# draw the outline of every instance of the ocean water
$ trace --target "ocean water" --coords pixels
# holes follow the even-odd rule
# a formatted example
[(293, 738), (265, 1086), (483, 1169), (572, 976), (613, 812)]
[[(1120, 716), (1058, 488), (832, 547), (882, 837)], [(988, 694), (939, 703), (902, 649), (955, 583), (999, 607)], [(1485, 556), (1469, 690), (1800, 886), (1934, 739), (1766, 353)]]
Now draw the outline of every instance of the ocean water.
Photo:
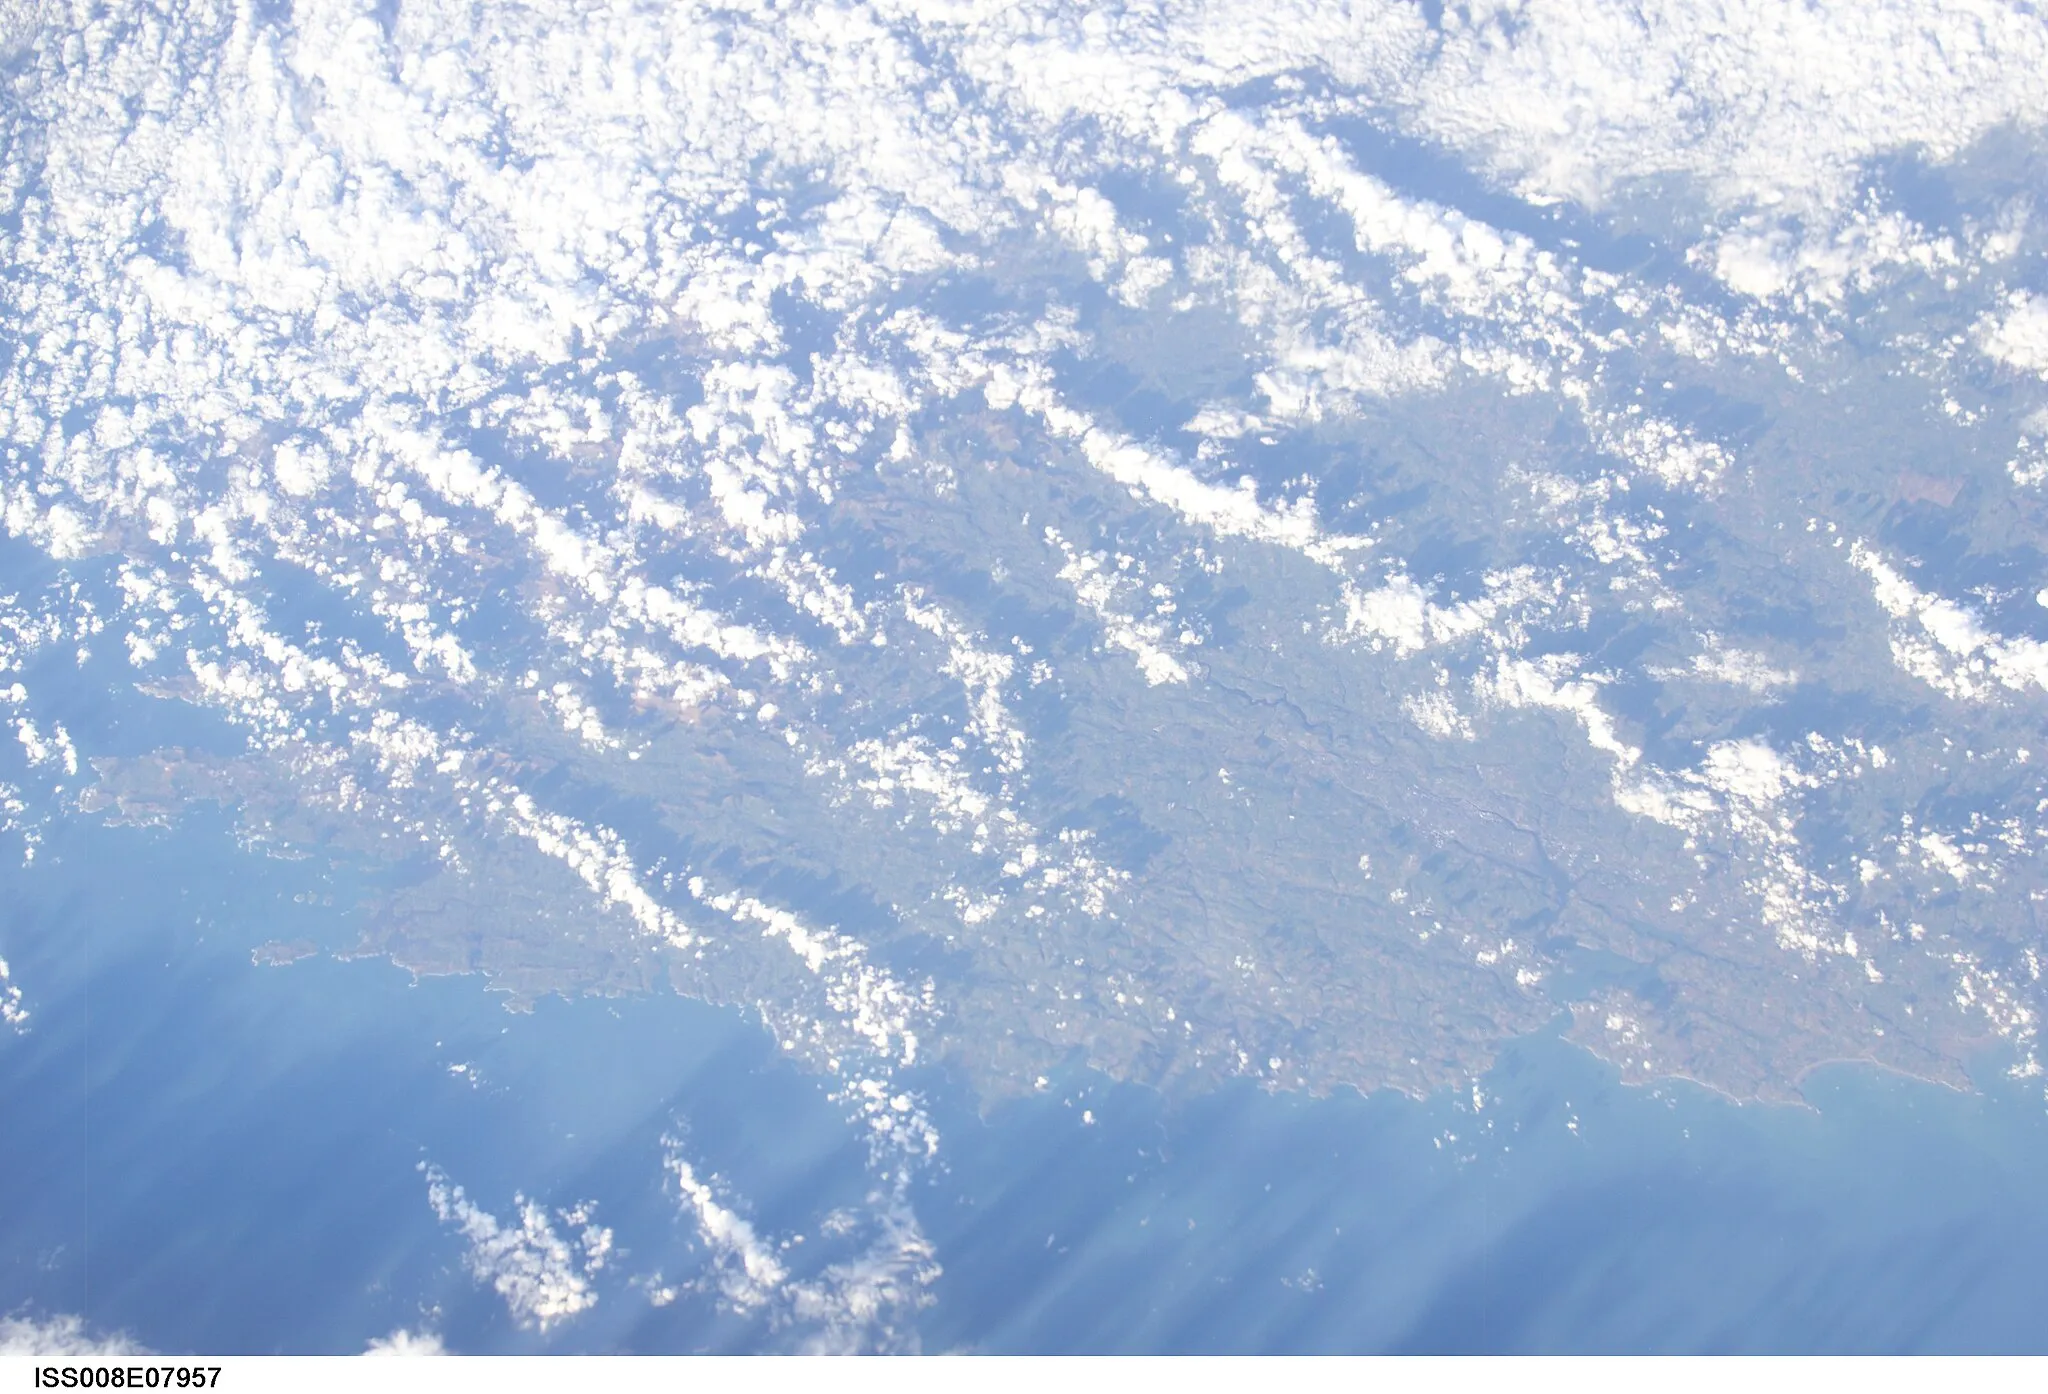
[[(420, 980), (381, 961), (311, 957), (281, 968), (252, 965), (252, 944), (301, 936), (345, 945), (350, 915), (319, 903), (343, 894), (311, 864), (248, 858), (203, 824), (172, 833), (57, 825), (32, 871), (6, 873), (5, 953), (32, 1013), (28, 1034), (0, 1043), (0, 1108), (11, 1139), (0, 1155), (0, 1310), (85, 1313), (91, 1325), (165, 1350), (350, 1352), (396, 1327), (437, 1329), (457, 1349), (614, 1348), (647, 1304), (608, 1300), (551, 1343), (513, 1327), (497, 1297), (462, 1268), (463, 1243), (435, 1220), (419, 1167), (432, 1163), (508, 1220), (515, 1191), (552, 1203), (599, 1199), (600, 1219), (635, 1237), (640, 1257), (687, 1242), (672, 1201), (661, 1192), (660, 1138), (684, 1125), (698, 1154), (739, 1158), (767, 1196), (861, 1195), (862, 1153), (815, 1083), (774, 1060), (771, 1040), (741, 1014), (672, 998), (544, 1003), (530, 1015), (512, 1015), (472, 977)], [(664, 1344), (702, 1344), (713, 1329)]]
[[(767, 1235), (805, 1233), (834, 1209), (860, 1205), (868, 1181), (856, 1137), (816, 1080), (788, 1066), (747, 1014), (672, 997), (548, 1002), (512, 1015), (472, 977), (419, 981), (379, 961), (312, 957), (282, 968), (253, 966), (249, 946), (274, 937), (347, 942), (346, 891), (311, 863), (248, 859), (203, 820), (172, 832), (57, 825), (34, 867), (5, 873), (4, 950), (33, 1013), (29, 1032), (0, 1044), (0, 1311), (73, 1312), (165, 1351), (350, 1351), (395, 1328), (434, 1329), (456, 1350), (689, 1350), (773, 1347), (784, 1337), (688, 1288), (705, 1261), (661, 1174), (662, 1140), (679, 1136)], [(1296, 1097), (1237, 1087), (1176, 1104), (1077, 1067), (1032, 1097), (983, 1107), (957, 1080), (926, 1074), (943, 1152), (912, 1198), (943, 1267), (917, 1332), (927, 1351), (1907, 1351), (2048, 1349), (2037, 1301), (2048, 1238), (2048, 1117), (2036, 1092), (2001, 1082), (1974, 1096), (1849, 1067), (1810, 1080), (1811, 1108), (1739, 1106), (1686, 1085), (1633, 1089), (1560, 1039), (1520, 1041), (1470, 1097)], [(509, 1218), (515, 1192), (557, 1208), (592, 1200), (618, 1244), (592, 1310), (543, 1334), (517, 1327), (428, 1206), (421, 1164), (438, 1166), (482, 1207)], [(657, 1307), (654, 1274), (683, 1295)]]

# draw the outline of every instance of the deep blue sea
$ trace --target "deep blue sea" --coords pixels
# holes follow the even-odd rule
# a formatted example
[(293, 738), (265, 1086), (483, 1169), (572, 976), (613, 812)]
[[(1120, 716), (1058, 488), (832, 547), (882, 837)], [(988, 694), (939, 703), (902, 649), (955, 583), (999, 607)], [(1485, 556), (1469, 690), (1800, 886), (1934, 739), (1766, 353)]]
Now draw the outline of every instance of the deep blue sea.
[[(684, 1282), (702, 1261), (661, 1175), (661, 1138), (679, 1132), (770, 1233), (800, 1232), (865, 1194), (864, 1153), (818, 1081), (777, 1059), (768, 1036), (743, 1013), (678, 999), (551, 1001), (515, 1016), (473, 977), (421, 981), (380, 961), (312, 957), (282, 968), (252, 965), (252, 944), (302, 935), (332, 947), (351, 937), (347, 895), (314, 863), (251, 858), (204, 819), (167, 833), (57, 822), (33, 868), (0, 872), (0, 946), (33, 1014), (28, 1034), (0, 1040), (0, 1312), (74, 1313), (164, 1351), (349, 1351), (397, 1327), (437, 1329), (454, 1350), (744, 1350), (764, 1334), (694, 1296), (657, 1308), (628, 1280), (654, 1272)], [(926, 1076), (944, 1153), (914, 1199), (945, 1270), (920, 1321), (923, 1348), (1005, 1351), (1806, 1351), (2048, 1350), (2039, 1301), (2048, 1246), (2048, 1116), (2037, 1091), (2000, 1083), (1977, 1097), (1847, 1067), (1811, 1080), (1812, 1108), (1737, 1106), (1688, 1086), (1636, 1090), (1558, 1039), (1532, 1039), (1510, 1050), (1472, 1099), (1298, 1098), (1235, 1087), (1179, 1107), (1077, 1068), (1036, 1097), (983, 1111), (956, 1081)], [(462, 1266), (463, 1243), (429, 1209), (419, 1164), (434, 1163), (502, 1218), (517, 1191), (558, 1207), (593, 1198), (621, 1248), (594, 1310), (543, 1338), (518, 1329)]]

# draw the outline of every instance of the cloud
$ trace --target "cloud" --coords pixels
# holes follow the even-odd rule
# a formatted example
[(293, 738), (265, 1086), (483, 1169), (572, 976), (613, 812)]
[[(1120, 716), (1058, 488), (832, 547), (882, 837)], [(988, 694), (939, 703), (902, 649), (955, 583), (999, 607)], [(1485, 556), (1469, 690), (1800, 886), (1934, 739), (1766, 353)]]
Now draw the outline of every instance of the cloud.
[[(685, 1155), (681, 1140), (665, 1138), (665, 1168), (676, 1183), (680, 1204), (692, 1221), (707, 1253), (710, 1283), (722, 1305), (735, 1312), (764, 1316), (773, 1328), (789, 1333), (799, 1350), (814, 1353), (912, 1352), (918, 1339), (909, 1319), (933, 1300), (930, 1289), (941, 1273), (936, 1256), (905, 1196), (901, 1180), (869, 1197), (865, 1213), (838, 1212), (826, 1217), (811, 1245), (800, 1237), (772, 1243), (735, 1209), (717, 1178), (701, 1178)], [(803, 1277), (790, 1266), (797, 1255), (835, 1247), (842, 1254)]]
[(1643, 751), (1624, 742), (1613, 717), (1600, 706), (1597, 693), (1607, 679), (1601, 676), (1573, 677), (1581, 661), (1576, 655), (1557, 654), (1535, 661), (1520, 657), (1499, 659), (1490, 672), (1482, 672), (1474, 681), (1475, 692), (1481, 699), (1508, 709), (1542, 708), (1567, 713), (1583, 728), (1587, 745), (1611, 757), (1623, 770), (1638, 763)]
[(1535, 0), (1519, 4), (1447, 8), (1436, 57), (1420, 74), (1410, 105), (1414, 127), (1485, 158), (1529, 196), (1599, 204), (1634, 182), (1672, 173), (1689, 175), (1724, 206), (1785, 199), (1808, 208), (1847, 196), (1861, 162), (1887, 150), (1914, 148), (1935, 161), (1950, 159), (1988, 131), (2005, 123), (2039, 126), (2048, 102), (2025, 75), (2048, 61), (2048, 37), (2024, 5), (1970, 0), (1876, 4), (1841, 0), (1792, 7), (1756, 0), (1705, 7), (1669, 0), (1644, 5)]
[(148, 1355), (153, 1353), (124, 1333), (92, 1334), (81, 1316), (70, 1314), (37, 1317), (20, 1311), (0, 1318), (0, 1356), (19, 1357), (23, 1356), (101, 1358)]
[(1703, 781), (1711, 788), (1756, 805), (1772, 804), (1790, 790), (1814, 782), (1801, 773), (1781, 754), (1762, 741), (1749, 739), (1718, 742), (1709, 748), (1702, 772)]
[(469, 1243), (464, 1262), (474, 1277), (500, 1294), (517, 1324), (544, 1332), (593, 1308), (599, 1299), (591, 1278), (604, 1267), (611, 1245), (611, 1231), (587, 1222), (588, 1206), (556, 1215), (573, 1227), (571, 1239), (558, 1235), (547, 1209), (521, 1195), (514, 1198), (516, 1221), (507, 1224), (476, 1205), (436, 1167), (421, 1164), (428, 1184), (428, 1200), (441, 1222), (455, 1227)]
[(1402, 700), (1402, 709), (1416, 726), (1434, 736), (1446, 739), (1455, 737), (1470, 741), (1475, 738), (1471, 723), (1446, 692), (1436, 691), (1410, 695)]
[(1987, 316), (1979, 325), (1979, 345), (1986, 355), (2012, 368), (2048, 378), (2048, 297), (2038, 297), (2026, 292), (2014, 292), (2003, 312)]
[(1197, 636), (1173, 619), (1177, 607), (1169, 593), (1159, 595), (1160, 586), (1145, 587), (1143, 568), (1129, 555), (1113, 558), (1098, 552), (1085, 552), (1073, 546), (1054, 528), (1045, 529), (1045, 541), (1059, 551), (1064, 561), (1056, 575), (1071, 587), (1077, 603), (1099, 621), (1106, 646), (1131, 654), (1148, 686), (1186, 684), (1193, 675), (1175, 652), (1200, 642)]
[(432, 1331), (413, 1332), (402, 1328), (371, 1341), (363, 1353), (367, 1357), (420, 1357), (443, 1356), (449, 1353), (440, 1335)]
[(1692, 680), (1719, 683), (1742, 689), (1762, 697), (1798, 682), (1798, 674), (1791, 669), (1775, 667), (1766, 655), (1756, 651), (1727, 645), (1715, 634), (1702, 635), (1704, 650), (1693, 655), (1687, 667), (1653, 667), (1648, 670), (1651, 676), (1664, 680)]
[(700, 1239), (709, 1251), (721, 1298), (727, 1305), (740, 1312), (752, 1312), (778, 1297), (790, 1278), (777, 1252), (758, 1235), (752, 1223), (719, 1199), (711, 1181), (700, 1179), (676, 1139), (666, 1139), (668, 1170), (675, 1180), (683, 1207), (694, 1220)]
[(21, 987), (11, 980), (11, 969), (5, 959), (0, 959), (0, 1022), (17, 1033), (26, 1032), (30, 1014), (25, 1006)]
[(1994, 695), (1994, 686), (2017, 692), (2031, 688), (2048, 691), (2048, 644), (2025, 637), (2007, 637), (1987, 628), (1977, 611), (1940, 596), (1923, 592), (1867, 544), (1859, 540), (1850, 548), (1849, 563), (1870, 578), (1875, 602), (1896, 621), (1891, 648), (1899, 668), (1958, 701), (1983, 701)]
[[(1799, 864), (1802, 908), (1834, 872), (1774, 824), (1804, 806), (1809, 756), (1703, 743), (1693, 768), (1654, 769), (1623, 731), (1628, 672), (1583, 673), (1568, 653), (1677, 652), (1710, 625), (1679, 695), (1742, 720), (1795, 679), (1783, 656), (1743, 648), (1741, 578), (1796, 564), (1817, 588), (1841, 566), (1781, 552), (1765, 441), (1674, 405), (1749, 383), (1791, 423), (1840, 390), (1848, 299), (1894, 275), (1934, 277), (1969, 334), (1902, 332), (1867, 350), (1891, 392), (1966, 395), (1955, 356), (2048, 372), (2041, 301), (2000, 281), (2031, 236), (2011, 203), (1971, 228), (1925, 227), (1874, 181), (1890, 155), (1940, 165), (1992, 129), (2040, 130), (2044, 33), (2021, 6), (1985, 0), (1460, 5), (1231, 0), (1067, 15), (1042, 6), (545, 6), (504, 14), (421, 0), (388, 30), (335, 0), (210, 7), (80, 40), (57, 9), (36, 15), (11, 52), (7, 323), (38, 348), (0, 363), (0, 524), (50, 562), (104, 556), (134, 683), (221, 716), (339, 840), (416, 848), (453, 880), (484, 864), (561, 889), (560, 922), (612, 926), (691, 991), (748, 983), (783, 1048), (824, 1073), (889, 1174), (936, 1143), (899, 1071), (992, 1021), (975, 994), (1059, 1003), (974, 1059), (1142, 1038), (1177, 1070), (1224, 1071), (1271, 1001), (1218, 978), (1177, 897), (1217, 875), (1254, 910), (1212, 930), (1326, 909), (1271, 870), (1323, 837), (1311, 808), (1284, 836), (1153, 778), (1186, 748), (1236, 747), (1255, 718), (1327, 733), (1329, 760), (1375, 721), (1451, 739), (1417, 783), (1455, 785), (1467, 746), (1502, 737), (1505, 709), (1546, 707), (1607, 756), (1565, 795)], [(1819, 684), (1922, 682), (1970, 700), (2043, 687), (2039, 649), (1860, 549), (1875, 597), (1844, 642), (1888, 641), (1905, 678), (1802, 651), (1798, 675)], [(441, 1206), (533, 1324), (565, 1319), (596, 1290), (558, 1211), (490, 1217), (443, 1183)], [(885, 917), (862, 941), (725, 886), (683, 896), (706, 866), (774, 868), (787, 855)], [(29, 655), (98, 633), (76, 610), (0, 600), (0, 692)], [(1073, 819), (1073, 803), (1112, 794), (1173, 829), (1126, 870)], [(546, 804), (643, 809), (684, 748), (703, 752), (687, 814), (612, 827)], [(64, 726), (10, 709), (5, 742), (51, 779), (88, 767)], [(1995, 404), (1954, 402), (1929, 449), (2011, 449)], [(1689, 856), (1638, 873), (1643, 905), (1688, 904), (1710, 876)], [(970, 966), (915, 982), (883, 969), (913, 937)], [(1421, 181), (1380, 138), (1481, 177)], [(1147, 964), (1142, 983), (1095, 951), (1112, 923)], [(1504, 790), (1447, 799), (1487, 825), (1515, 812)], [(1437, 576), (1444, 551), (1492, 565), (1478, 591)], [(1796, 882), (1742, 861), (1751, 903)], [(1217, 1010), (1174, 1016), (1166, 1001), (1215, 993)], [(1597, 245), (1639, 229), (1653, 256)], [(2044, 473), (2030, 443), (2010, 477)]]

